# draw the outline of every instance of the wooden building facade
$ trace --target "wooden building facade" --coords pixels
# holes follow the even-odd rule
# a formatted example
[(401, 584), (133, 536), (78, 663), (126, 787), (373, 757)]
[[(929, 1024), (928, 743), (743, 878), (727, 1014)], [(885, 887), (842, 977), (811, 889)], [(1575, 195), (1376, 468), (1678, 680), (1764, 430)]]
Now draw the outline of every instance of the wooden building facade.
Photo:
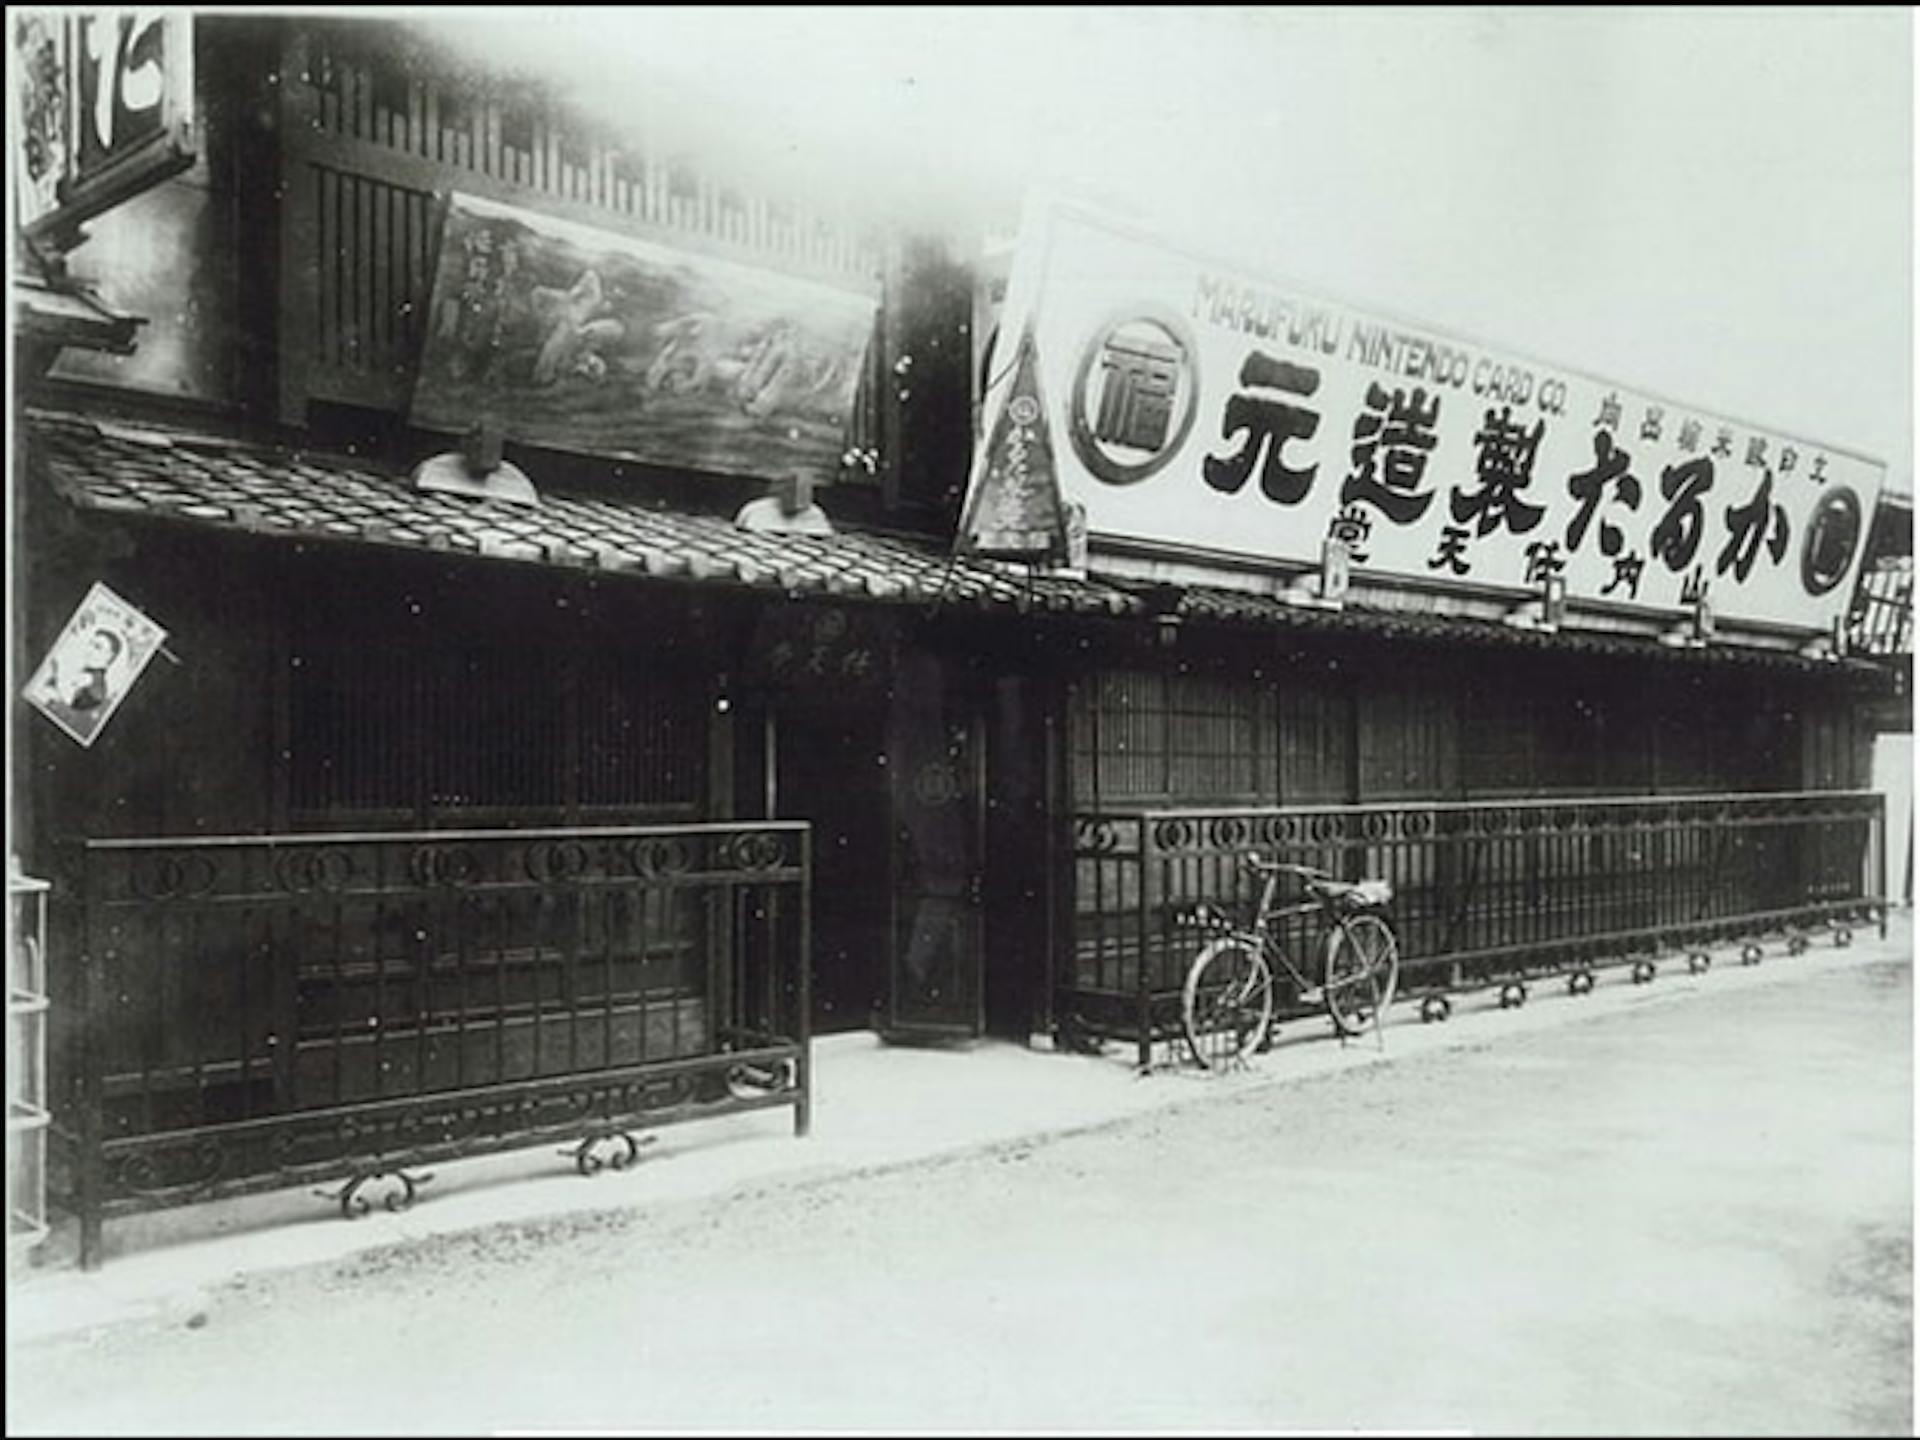
[[(102, 944), (80, 899), (122, 841), (253, 840), (276, 853), (330, 837), (566, 834), (574, 847), (622, 833), (793, 821), (810, 825), (810, 952), (801, 989), (813, 1029), (877, 1028), (896, 1039), (1046, 1034), (1075, 962), (1074, 817), (1119, 808), (1352, 806), (1855, 789), (1865, 781), (1861, 698), (1886, 688), (1879, 671), (1776, 652), (1668, 651), (1642, 639), (1527, 635), (1464, 616), (1289, 612), (1205, 584), (1038, 572), (950, 555), (979, 404), (974, 240), (903, 233), (832, 199), (754, 193), (672, 143), (672, 117), (638, 112), (619, 135), (587, 123), (527, 81), (479, 72), (385, 22), (204, 16), (195, 25), (201, 147), (192, 169), (98, 220), (70, 266), (149, 320), (132, 358), (69, 353), (18, 395), (15, 663), (25, 675), (96, 581), (164, 624), (168, 643), (94, 744), (83, 749), (16, 701), (16, 833), (27, 869), (55, 881), (55, 958)], [(871, 297), (875, 310), (838, 470), (813, 477), (834, 536), (745, 533), (731, 517), (781, 475), (717, 475), (506, 440), (543, 499), (525, 508), (419, 491), (408, 473), (450, 441), (408, 423), (451, 193)], [(624, 993), (675, 997), (653, 1056), (677, 1061), (710, 1046), (718, 922), (637, 900), (631, 969), (588, 984), (566, 944), (539, 936), (558, 912), (549, 894), (496, 923), (485, 983), (460, 970), (452, 1050), (489, 1085), (570, 1073), (539, 1050), (553, 1014), (574, 1027)], [(69, 990), (59, 1067), (117, 1043), (91, 1140), (210, 1126), (253, 1111), (243, 1083), (278, 1034), (181, 1042), (254, 1003), (190, 966), (154, 964), (137, 991)], [(400, 1068), (346, 1029), (422, 1036), (447, 1002), (396, 976), (376, 934), (411, 913), (396, 899), (374, 913), (336, 912), (326, 964), (297, 966), (284, 1000), (334, 1070), (326, 1110), (444, 1087), (445, 1056)], [(103, 1041), (103, 1015), (131, 1006), (148, 1020)], [(526, 871), (589, 864), (564, 846)], [(156, 921), (149, 944), (192, 948)], [(474, 1026), (498, 1048), (467, 1054)]]

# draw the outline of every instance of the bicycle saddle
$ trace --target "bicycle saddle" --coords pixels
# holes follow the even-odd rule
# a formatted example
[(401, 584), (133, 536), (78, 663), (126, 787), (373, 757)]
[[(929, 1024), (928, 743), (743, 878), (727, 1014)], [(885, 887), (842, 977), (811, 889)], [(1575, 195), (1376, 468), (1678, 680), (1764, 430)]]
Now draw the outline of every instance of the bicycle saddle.
[(1371, 879), (1353, 882), (1326, 879), (1308, 881), (1309, 888), (1346, 908), (1360, 909), (1384, 906), (1392, 898), (1393, 888), (1390, 882), (1384, 879)]

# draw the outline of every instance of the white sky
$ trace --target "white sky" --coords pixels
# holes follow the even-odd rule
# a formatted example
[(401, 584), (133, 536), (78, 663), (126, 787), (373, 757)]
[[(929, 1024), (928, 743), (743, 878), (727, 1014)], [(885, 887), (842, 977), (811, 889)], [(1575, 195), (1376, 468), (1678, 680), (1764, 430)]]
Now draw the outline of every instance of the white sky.
[(682, 125), (741, 163), (829, 188), (858, 187), (873, 204), (1009, 229), (1025, 183), (1055, 183), (1131, 213), (1167, 234), (1326, 296), (1390, 312), (1718, 412), (1882, 457), (1897, 488), (1912, 490), (1912, 33), (1906, 9), (1131, 8), (650, 8), (471, 12), (433, 25), (479, 53), (562, 78), (578, 104), (613, 118), (633, 112), (635, 94), (668, 95)]

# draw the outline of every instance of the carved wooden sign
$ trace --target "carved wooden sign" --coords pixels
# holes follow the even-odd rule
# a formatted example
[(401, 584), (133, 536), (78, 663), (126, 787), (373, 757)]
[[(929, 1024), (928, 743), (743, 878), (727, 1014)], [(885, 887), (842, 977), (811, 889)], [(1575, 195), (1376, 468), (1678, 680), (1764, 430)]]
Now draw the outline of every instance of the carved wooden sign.
[(891, 678), (896, 636), (893, 618), (872, 608), (790, 604), (764, 607), (754, 629), (746, 669), (748, 682), (772, 689), (844, 694), (876, 690)]
[(455, 193), (449, 198), (411, 419), (422, 427), (463, 431), (484, 413), (497, 417), (508, 436), (525, 443), (715, 473), (771, 477), (802, 469), (824, 479), (836, 473), (874, 311), (872, 298), (822, 284), (694, 254)]

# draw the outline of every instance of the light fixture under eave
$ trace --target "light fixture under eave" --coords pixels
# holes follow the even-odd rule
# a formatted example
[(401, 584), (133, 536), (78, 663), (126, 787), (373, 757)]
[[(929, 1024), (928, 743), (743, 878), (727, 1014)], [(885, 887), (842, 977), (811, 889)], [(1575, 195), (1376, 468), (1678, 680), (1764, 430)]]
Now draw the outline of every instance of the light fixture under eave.
[(1566, 612), (1566, 585), (1563, 575), (1553, 574), (1545, 577), (1538, 594), (1518, 604), (1503, 617), (1503, 623), (1511, 627), (1551, 634), (1556, 633), (1564, 621)]
[(1797, 653), (1802, 659), (1838, 663), (1848, 653), (1848, 640), (1845, 615), (1835, 616), (1831, 632), (1811, 637), (1799, 647)]
[(1660, 644), (1671, 648), (1707, 649), (1715, 636), (1715, 616), (1706, 595), (1699, 595), (1692, 600), (1689, 613), (1671, 625), (1660, 637)]
[(803, 472), (796, 472), (769, 482), (766, 493), (742, 506), (734, 518), (735, 527), (748, 531), (821, 536), (833, 536), (836, 532), (830, 519), (813, 498), (814, 487), (812, 478)]
[(1690, 617), (1675, 623), (1662, 632), (1658, 638), (1660, 645), (1674, 649), (1707, 649), (1709, 643), (1707, 638), (1698, 633), (1694, 620)]
[(497, 423), (484, 419), (464, 436), (459, 450), (433, 455), (416, 466), (411, 476), (415, 489), (536, 506), (542, 502), (537, 490), (526, 473), (503, 456), (503, 434)]
[(1297, 575), (1277, 596), (1282, 602), (1291, 605), (1330, 610), (1342, 610), (1350, 579), (1351, 552), (1345, 540), (1331, 537), (1323, 542), (1320, 570)]

